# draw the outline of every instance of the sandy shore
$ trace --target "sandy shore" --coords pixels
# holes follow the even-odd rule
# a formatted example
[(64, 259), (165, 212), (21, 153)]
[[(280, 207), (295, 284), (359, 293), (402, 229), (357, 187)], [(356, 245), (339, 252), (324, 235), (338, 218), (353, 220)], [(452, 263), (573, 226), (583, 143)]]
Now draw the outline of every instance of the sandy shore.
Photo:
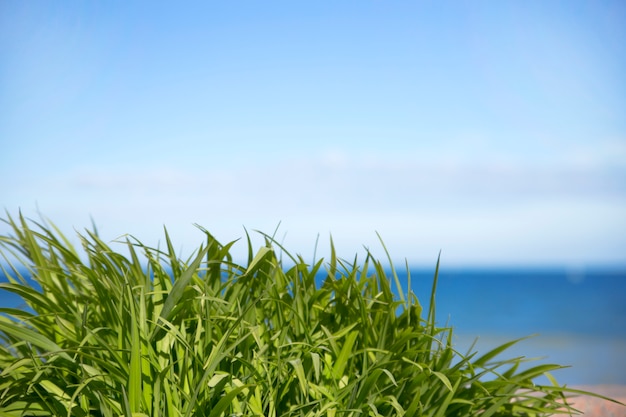
[[(588, 396), (582, 396), (571, 399), (574, 407), (582, 412), (584, 417), (626, 417), (626, 406), (622, 406), (602, 399)], [(575, 388), (600, 394), (617, 400), (626, 403), (626, 386), (620, 385), (596, 385), (592, 386), (576, 386)]]

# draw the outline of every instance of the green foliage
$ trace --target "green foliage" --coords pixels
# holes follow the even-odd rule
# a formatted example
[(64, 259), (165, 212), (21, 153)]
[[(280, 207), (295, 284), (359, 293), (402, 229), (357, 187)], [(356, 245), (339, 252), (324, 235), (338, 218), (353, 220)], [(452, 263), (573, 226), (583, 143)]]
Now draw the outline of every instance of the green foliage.
[[(540, 365), (518, 372), (521, 359), (500, 360), (496, 357), (517, 340), (478, 357), (474, 351), (465, 355), (453, 350), (451, 328), (436, 327), (434, 308), (435, 283), (426, 320), (422, 316), (422, 306), (412, 292), (395, 298), (383, 265), (368, 253), (362, 263), (338, 259), (332, 247), (329, 261), (318, 260), (309, 266), (300, 256), (292, 256), (265, 234), (265, 245), (254, 254), (249, 236), (247, 266), (234, 263), (229, 251), (234, 242), (223, 245), (202, 228), (206, 241), (188, 260), (180, 260), (166, 232), (164, 250), (150, 248), (130, 238), (120, 243), (128, 255), (115, 251), (92, 231), (80, 236), (81, 253), (50, 223), (27, 222), (21, 215), (17, 221), (9, 216), (5, 221), (12, 229), (12, 236), (0, 236), (0, 241), (8, 282), (0, 284), (1, 288), (19, 295), (27, 306), (24, 310), (0, 308), (0, 416), (170, 416), (310, 416), (538, 416), (571, 411), (566, 401), (567, 388), (558, 385), (538, 386), (532, 380), (561, 367), (557, 365)], [(293, 266), (286, 269), (273, 248), (285, 253)], [(25, 267), (37, 285), (32, 285), (22, 272)]]

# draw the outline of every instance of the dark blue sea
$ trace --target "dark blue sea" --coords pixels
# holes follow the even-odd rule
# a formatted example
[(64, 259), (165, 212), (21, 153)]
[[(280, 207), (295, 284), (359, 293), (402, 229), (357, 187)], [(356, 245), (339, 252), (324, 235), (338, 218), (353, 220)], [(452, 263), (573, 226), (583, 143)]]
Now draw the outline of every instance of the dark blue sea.
[[(440, 270), (436, 296), (437, 320), (440, 326), (448, 325), (452, 327), (457, 347), (464, 354), (476, 339), (475, 351), (483, 352), (511, 340), (531, 335), (535, 336), (521, 342), (502, 355), (509, 358), (520, 356), (543, 359), (529, 364), (550, 363), (572, 366), (553, 373), (558, 381), (570, 385), (599, 384), (626, 384), (626, 268), (599, 269), (584, 271), (573, 271), (564, 269), (534, 270), (525, 269), (491, 270), (444, 269)], [(424, 306), (428, 306), (434, 271), (419, 270), (411, 272), (411, 286)], [(399, 275), (406, 291), (407, 275), (405, 271)], [(547, 383), (546, 379), (537, 382)]]
[[(595, 384), (626, 384), (626, 269), (601, 269), (573, 272), (563, 269), (536, 270), (520, 269), (494, 269), (490, 270), (441, 268), (435, 301), (438, 325), (452, 327), (456, 348), (465, 354), (474, 341), (478, 342), (473, 349), (482, 352), (516, 338), (533, 335), (504, 353), (502, 359), (521, 356), (543, 358), (530, 364), (553, 363), (572, 366), (554, 373), (558, 381), (570, 385)], [(411, 287), (427, 312), (435, 268), (431, 270), (419, 269), (411, 270)], [(19, 307), (20, 299), (9, 293), (0, 290), (0, 307)], [(398, 274), (405, 294), (408, 286), (408, 273), (399, 269)], [(548, 380), (538, 380), (544, 384)]]
[[(440, 324), (445, 324), (446, 320), (459, 331), (498, 334), (540, 333), (549, 335), (564, 334), (592, 337), (626, 337), (626, 270), (599, 270), (573, 273), (566, 270), (455, 270), (441, 269), (439, 276), (436, 303)], [(428, 305), (434, 272), (421, 270), (411, 272), (412, 288), (423, 302)], [(406, 272), (399, 275), (406, 286), (407, 276)]]

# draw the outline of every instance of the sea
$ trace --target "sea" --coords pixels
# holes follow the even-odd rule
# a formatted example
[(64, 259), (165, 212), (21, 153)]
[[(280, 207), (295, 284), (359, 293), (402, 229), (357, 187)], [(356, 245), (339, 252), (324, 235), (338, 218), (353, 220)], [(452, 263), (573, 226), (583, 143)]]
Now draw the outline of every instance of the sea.
[[(525, 364), (522, 368), (547, 363), (569, 366), (552, 373), (559, 383), (570, 385), (594, 385), (615, 384), (626, 385), (626, 268), (601, 268), (586, 270), (570, 270), (565, 268), (535, 269), (450, 269), (442, 268), (439, 273), (436, 295), (436, 312), (438, 325), (452, 327), (457, 350), (466, 354), (471, 346), (473, 351), (484, 352), (512, 340), (529, 336), (502, 354), (503, 359), (522, 357), (536, 360)], [(417, 270), (410, 273), (411, 287), (423, 305), (428, 307), (434, 272), (427, 270)], [(408, 286), (408, 273), (399, 273), (400, 281)], [(549, 383), (546, 377), (538, 379), (537, 383)]]
[[(620, 268), (602, 268), (572, 271), (564, 268), (538, 269), (479, 269), (473, 268), (440, 269), (436, 291), (436, 319), (439, 326), (452, 328), (455, 349), (464, 354), (471, 352), (484, 353), (511, 340), (527, 337), (501, 354), (500, 359), (522, 357), (534, 360), (525, 363), (522, 369), (539, 364), (556, 364), (568, 366), (552, 373), (558, 382), (570, 386), (615, 384), (626, 385), (626, 267)], [(410, 285), (426, 312), (429, 305), (435, 269), (416, 269), (396, 271), (404, 294)], [(21, 299), (13, 294), (0, 290), (0, 307), (22, 307)], [(546, 377), (540, 377), (535, 383), (548, 384)]]

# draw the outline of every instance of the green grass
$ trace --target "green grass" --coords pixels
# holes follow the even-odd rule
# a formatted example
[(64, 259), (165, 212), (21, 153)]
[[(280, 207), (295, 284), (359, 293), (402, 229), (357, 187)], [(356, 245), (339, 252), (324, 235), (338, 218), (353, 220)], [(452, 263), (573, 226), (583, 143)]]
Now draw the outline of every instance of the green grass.
[[(577, 392), (559, 385), (549, 373), (562, 367), (543, 363), (520, 371), (521, 358), (501, 359), (501, 354), (517, 340), (483, 354), (455, 352), (451, 328), (437, 327), (434, 306), (437, 272), (434, 276), (432, 296), (426, 311), (412, 292), (403, 293), (394, 272), (388, 274), (383, 264), (367, 252), (361, 261), (339, 259), (331, 245), (329, 257), (310, 264), (287, 251), (265, 234), (265, 245), (255, 250), (247, 234), (248, 260), (243, 264), (234, 263), (230, 251), (235, 242), (223, 245), (201, 227), (204, 243), (187, 259), (179, 259), (166, 232), (164, 249), (149, 248), (132, 238), (114, 244), (118, 252), (89, 230), (80, 236), (81, 250), (74, 249), (67, 238), (49, 222), (38, 223), (6, 215), (12, 234), (0, 237), (0, 248), (9, 282), (0, 284), (1, 289), (20, 295), (27, 309), (0, 309), (0, 416), (195, 416), (431, 416), (538, 416), (571, 411), (565, 397)], [(553, 385), (534, 385), (535, 378), (547, 375)], [(34, 286), (24, 277), (23, 269), (39, 284)]]

